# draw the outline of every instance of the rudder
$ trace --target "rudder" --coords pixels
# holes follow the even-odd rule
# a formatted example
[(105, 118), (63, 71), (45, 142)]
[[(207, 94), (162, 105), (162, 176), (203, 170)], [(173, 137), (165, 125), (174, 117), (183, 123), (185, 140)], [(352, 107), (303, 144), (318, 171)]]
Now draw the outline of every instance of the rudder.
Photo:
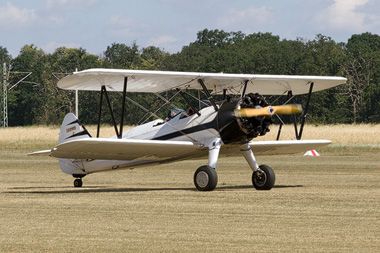
[(85, 127), (80, 125), (78, 118), (72, 113), (68, 113), (65, 117), (61, 126), (58, 144), (60, 144), (68, 141), (81, 139), (86, 138), (91, 138), (91, 136), (88, 132)]

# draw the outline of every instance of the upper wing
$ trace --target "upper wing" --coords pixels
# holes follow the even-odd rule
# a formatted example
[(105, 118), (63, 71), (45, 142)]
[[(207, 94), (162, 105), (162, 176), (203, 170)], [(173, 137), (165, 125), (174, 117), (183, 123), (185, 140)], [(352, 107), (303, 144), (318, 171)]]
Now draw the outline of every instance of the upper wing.
[(318, 76), (269, 75), (239, 74), (207, 73), (185, 72), (153, 71), (113, 69), (91, 69), (75, 73), (60, 80), (58, 86), (63, 89), (76, 90), (100, 90), (103, 85), (107, 87), (111, 90), (119, 91), (123, 91), (124, 78), (128, 76), (127, 92), (163, 92), (178, 87), (185, 87), (193, 89), (202, 89), (197, 79), (202, 79), (208, 89), (217, 92), (221, 92), (226, 89), (233, 93), (240, 93), (241, 84), (248, 81), (246, 93), (259, 93), (263, 95), (282, 95), (291, 90), (293, 95), (304, 94), (309, 92), (310, 83), (314, 83), (313, 91), (318, 91), (326, 89), (342, 84), (346, 82), (346, 78), (340, 77)]
[(203, 151), (202, 146), (196, 145), (191, 142), (183, 141), (163, 141), (147, 140), (119, 139), (95, 138), (76, 140), (63, 143), (55, 147), (51, 152), (51, 156), (58, 158), (81, 159), (117, 160), (133, 160), (137, 159), (142, 160), (152, 160), (156, 161), (167, 160), (174, 160), (186, 157), (198, 157), (208, 153)]

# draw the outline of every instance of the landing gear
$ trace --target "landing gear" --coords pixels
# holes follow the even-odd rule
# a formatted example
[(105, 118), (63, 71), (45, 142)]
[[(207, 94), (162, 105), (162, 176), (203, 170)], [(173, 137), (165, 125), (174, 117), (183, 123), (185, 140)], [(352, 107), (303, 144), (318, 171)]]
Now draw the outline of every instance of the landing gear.
[(258, 170), (254, 171), (252, 175), (252, 182), (254, 187), (258, 190), (269, 190), (274, 186), (275, 180), (275, 174), (272, 168), (266, 165), (260, 165)]
[(216, 170), (206, 165), (202, 166), (197, 169), (194, 175), (194, 183), (196, 187), (199, 191), (211, 191), (215, 189), (218, 180)]
[(244, 156), (251, 168), (253, 172), (252, 177), (252, 182), (255, 189), (260, 190), (269, 190), (274, 186), (275, 180), (275, 174), (272, 168), (266, 165), (261, 165), (259, 166), (248, 143), (241, 147), (241, 150)]
[(74, 180), (74, 187), (82, 187), (83, 183), (81, 178), (78, 178)]

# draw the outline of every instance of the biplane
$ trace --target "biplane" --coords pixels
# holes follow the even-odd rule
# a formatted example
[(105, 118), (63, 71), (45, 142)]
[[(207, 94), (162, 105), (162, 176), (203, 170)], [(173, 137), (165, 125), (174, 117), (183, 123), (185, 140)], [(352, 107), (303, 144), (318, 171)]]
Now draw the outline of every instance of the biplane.
[[(286, 154), (302, 152), (330, 144), (330, 140), (301, 140), (303, 128), (311, 94), (326, 89), (345, 83), (346, 79), (342, 77), (270, 75), (178, 72), (112, 69), (90, 69), (74, 73), (61, 79), (58, 83), (58, 88), (70, 90), (100, 91), (100, 100), (97, 136), (93, 138), (72, 112), (66, 115), (61, 126), (58, 145), (52, 149), (34, 152), (27, 155), (55, 157), (59, 159), (59, 164), (62, 171), (73, 176), (75, 187), (82, 187), (82, 177), (97, 172), (156, 165), (189, 159), (209, 159), (207, 163), (199, 167), (194, 174), (194, 184), (199, 191), (210, 191), (216, 188), (218, 180), (216, 169), (218, 157), (243, 156), (252, 170), (252, 185), (258, 190), (269, 190), (275, 185), (275, 174), (272, 168), (267, 165), (259, 165), (255, 157), (256, 154), (269, 155)], [(173, 91), (186, 102), (188, 110), (172, 108), (166, 118), (157, 118), (123, 132), (124, 118), (129, 114), (125, 111), (127, 94), (137, 92), (157, 94), (157, 98), (167, 104), (172, 103), (160, 93)], [(279, 140), (282, 124), (281, 122), (276, 141), (252, 141), (267, 133), (272, 122), (272, 115), (300, 114), (301, 122), (299, 132), (295, 121), (296, 140)], [(103, 99), (107, 102), (115, 130), (115, 136), (108, 138), (99, 138)], [(120, 125), (116, 121), (107, 92), (119, 92), (123, 95)], [(263, 95), (287, 95), (286, 102), (278, 106), (269, 104)], [(205, 99), (199, 100), (199, 107), (189, 101), (188, 90), (197, 90), (203, 94)], [(302, 94), (306, 94), (307, 99), (304, 111), (299, 104), (289, 104), (293, 97)]]

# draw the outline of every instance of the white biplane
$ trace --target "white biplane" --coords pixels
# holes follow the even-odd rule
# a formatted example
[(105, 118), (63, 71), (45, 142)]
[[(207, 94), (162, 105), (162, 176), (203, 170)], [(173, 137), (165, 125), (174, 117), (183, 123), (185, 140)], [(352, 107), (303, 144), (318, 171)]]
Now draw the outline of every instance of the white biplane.
[[(311, 93), (333, 87), (345, 83), (347, 79), (339, 77), (236, 74), (128, 70), (106, 69), (90, 69), (84, 71), (76, 72), (60, 80), (58, 85), (61, 89), (78, 90), (101, 91), (100, 97), (99, 116), (97, 137), (93, 138), (73, 113), (66, 114), (61, 127), (58, 145), (50, 150), (34, 152), (28, 155), (45, 155), (58, 158), (61, 170), (75, 178), (74, 187), (82, 187), (82, 177), (92, 173), (110, 170), (140, 167), (191, 159), (208, 158), (208, 163), (198, 168), (194, 175), (194, 184), (199, 191), (211, 191), (217, 186), (216, 165), (219, 157), (243, 155), (252, 170), (252, 183), (257, 190), (270, 190), (275, 184), (275, 175), (271, 167), (258, 164), (253, 153), (269, 155), (297, 153), (327, 145), (332, 142), (328, 140), (301, 140), (301, 137)], [(172, 109), (168, 118), (154, 120), (123, 132), (123, 126), (127, 93), (132, 92), (155, 93), (166, 104), (170, 102), (159, 93), (174, 90), (188, 103), (189, 111)], [(280, 125), (277, 140), (269, 141), (252, 141), (253, 138), (264, 135), (269, 131), (272, 115), (301, 113), (301, 124), (299, 132), (295, 120), (296, 140), (278, 140), (282, 125)], [(270, 106), (262, 95), (286, 95), (290, 99), (299, 94), (309, 94), (303, 113), (299, 105), (286, 104), (279, 106)], [(104, 95), (109, 106), (116, 134), (110, 138), (99, 138), (102, 103)], [(116, 124), (107, 91), (122, 91), (123, 97), (120, 128)], [(200, 90), (207, 98), (207, 102), (197, 107), (192, 105), (184, 92), (190, 89)], [(214, 99), (217, 94), (224, 97), (218, 103)]]

